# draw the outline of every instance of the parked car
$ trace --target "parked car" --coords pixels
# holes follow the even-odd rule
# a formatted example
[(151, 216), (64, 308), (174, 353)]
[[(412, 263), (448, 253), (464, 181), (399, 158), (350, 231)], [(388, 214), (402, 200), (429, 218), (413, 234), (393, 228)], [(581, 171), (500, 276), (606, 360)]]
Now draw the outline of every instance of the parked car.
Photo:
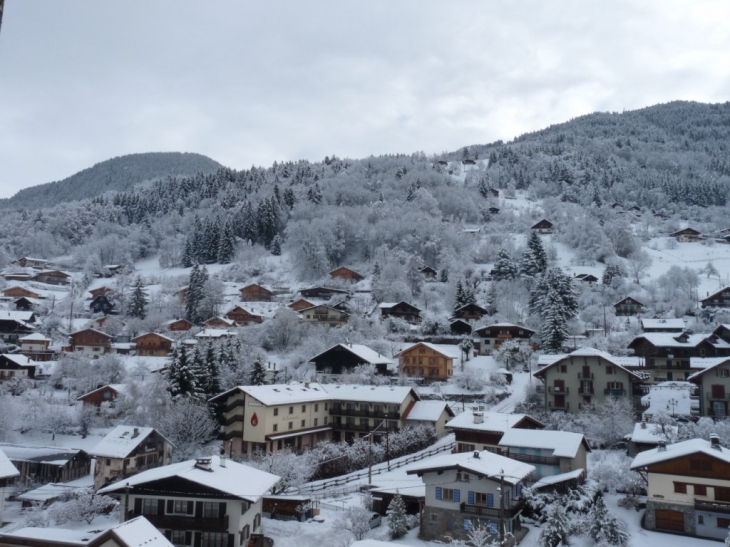
[(373, 529), (380, 526), (382, 523), (382, 518), (380, 514), (376, 513), (372, 513), (370, 520), (370, 528)]

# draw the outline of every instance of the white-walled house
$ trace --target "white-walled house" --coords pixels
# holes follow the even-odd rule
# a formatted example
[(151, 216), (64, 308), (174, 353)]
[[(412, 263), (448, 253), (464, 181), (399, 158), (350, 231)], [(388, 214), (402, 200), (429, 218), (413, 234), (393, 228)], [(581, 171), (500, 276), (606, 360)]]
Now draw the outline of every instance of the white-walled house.
[(407, 467), (406, 474), (416, 474), (421, 477), (426, 487), (426, 492), (419, 538), (430, 541), (436, 540), (444, 541), (446, 537), (466, 540), (468, 532), (476, 528), (488, 529), (493, 534), (500, 534), (500, 518), (504, 532), (520, 536), (521, 527), (519, 518), (524, 502), (521, 495), (523, 482), (536, 471), (534, 466), (485, 451), (470, 453), (451, 454), (429, 459)]
[(262, 502), (264, 494), (277, 484), (281, 477), (216, 456), (168, 465), (149, 470), (101, 489), (99, 493), (115, 496), (121, 500), (120, 517), (121, 522), (143, 515), (175, 545), (196, 547), (209, 546), (244, 546), (251, 537), (261, 535)]

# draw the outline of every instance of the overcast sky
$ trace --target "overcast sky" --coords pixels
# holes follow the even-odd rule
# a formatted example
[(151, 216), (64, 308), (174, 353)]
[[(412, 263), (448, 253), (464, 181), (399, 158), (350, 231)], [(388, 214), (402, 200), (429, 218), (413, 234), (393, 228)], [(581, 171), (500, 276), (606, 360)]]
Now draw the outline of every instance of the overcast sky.
[(451, 1), (349, 1), (139, 0), (6, 0), (0, 44), (0, 197), (8, 197), (21, 188), (63, 178), (112, 156), (149, 151), (185, 151), (202, 153), (232, 168), (271, 164), (275, 160), (320, 159), (331, 153), (352, 158), (385, 153), (424, 151), (434, 153), (515, 136), (597, 110), (620, 111), (680, 99), (719, 103), (730, 99), (730, 2), (650, 0)]

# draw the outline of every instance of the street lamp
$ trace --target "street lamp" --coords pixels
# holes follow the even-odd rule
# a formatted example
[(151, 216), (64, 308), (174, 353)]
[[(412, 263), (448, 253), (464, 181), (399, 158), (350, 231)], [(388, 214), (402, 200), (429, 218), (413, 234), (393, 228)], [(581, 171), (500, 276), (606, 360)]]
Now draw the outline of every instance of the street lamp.
[(667, 403), (667, 409), (669, 409), (670, 404), (672, 408), (672, 417), (675, 417), (675, 408), (677, 404), (678, 406), (678, 401), (674, 398), (670, 398)]

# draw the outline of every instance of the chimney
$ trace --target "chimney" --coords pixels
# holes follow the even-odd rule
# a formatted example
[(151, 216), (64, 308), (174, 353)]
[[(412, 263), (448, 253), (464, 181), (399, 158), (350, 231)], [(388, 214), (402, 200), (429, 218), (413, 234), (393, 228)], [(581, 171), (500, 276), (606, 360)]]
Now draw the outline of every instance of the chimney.
[(474, 412), (473, 415), (473, 423), (476, 424), (480, 424), (484, 422), (484, 414), (481, 412)]
[(657, 450), (660, 451), (666, 451), (666, 441), (662, 440), (658, 442), (658, 445)]
[(480, 457), (479, 453), (478, 451), (474, 451), (473, 456), (475, 459), (479, 459)]
[(646, 421), (644, 420), (642, 420), (641, 424), (641, 428), (644, 429), (646, 429)]
[(224, 453), (220, 455), (219, 459), (219, 463), (220, 467), (225, 468), (226, 466), (226, 464), (227, 458), (225, 453)]
[(711, 447), (718, 450), (722, 450), (719, 437), (716, 433), (712, 433), (711, 435), (710, 433), (710, 443)]
[(206, 457), (208, 458), (197, 458), (194, 466), (195, 468), (204, 470), (208, 471), (212, 471), (211, 465), (212, 461), (210, 457)]
[(134, 426), (132, 438), (136, 438), (139, 434), (139, 428), (135, 427)]
[(309, 380), (305, 380), (304, 382), (304, 386), (305, 388), (309, 388), (310, 387), (310, 383)]

